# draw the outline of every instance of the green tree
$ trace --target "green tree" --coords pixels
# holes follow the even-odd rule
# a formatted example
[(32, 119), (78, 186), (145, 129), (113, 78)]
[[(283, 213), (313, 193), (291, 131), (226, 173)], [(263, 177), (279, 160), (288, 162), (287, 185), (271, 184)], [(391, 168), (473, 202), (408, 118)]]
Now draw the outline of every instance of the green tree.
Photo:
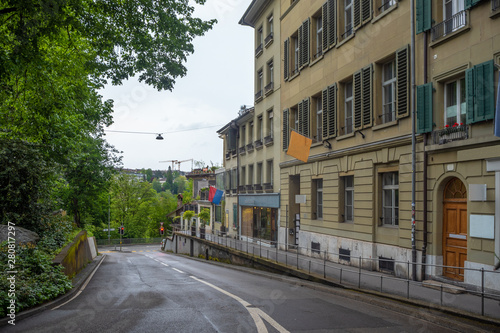
[(210, 220), (210, 210), (207, 208), (203, 208), (198, 214), (198, 216), (200, 219), (202, 225), (204, 225), (209, 224)]

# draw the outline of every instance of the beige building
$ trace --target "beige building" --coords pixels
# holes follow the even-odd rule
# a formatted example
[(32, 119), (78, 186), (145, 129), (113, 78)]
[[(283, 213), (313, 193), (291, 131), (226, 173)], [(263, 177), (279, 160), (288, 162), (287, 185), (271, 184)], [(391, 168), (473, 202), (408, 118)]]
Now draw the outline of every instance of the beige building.
[[(363, 268), (392, 271), (399, 276), (412, 275), (419, 279), (424, 278), (420, 264), (408, 267), (407, 261), (456, 267), (427, 266), (424, 273), (477, 284), (478, 271), (459, 268), (492, 269), (496, 261), (494, 253), (500, 254), (499, 213), (494, 210), (500, 203), (495, 174), (500, 156), (500, 138), (493, 136), (494, 105), (498, 71), (493, 68), (500, 63), (500, 20), (496, 17), (498, 1), (449, 0), (437, 1), (415, 1), (415, 57), (416, 113), (412, 114), (411, 64), (412, 60), (411, 1), (375, 0), (281, 0), (280, 13), (282, 71), (280, 94), (282, 135), (280, 139), (280, 180), (281, 196), (280, 243), (311, 255), (327, 252), (329, 258), (358, 264), (360, 256)], [(312, 139), (308, 160), (303, 162), (287, 154), (292, 130)], [(489, 287), (499, 289), (499, 275), (489, 274), (486, 278)], [(414, 116), (417, 133), (413, 149), (412, 120)]]

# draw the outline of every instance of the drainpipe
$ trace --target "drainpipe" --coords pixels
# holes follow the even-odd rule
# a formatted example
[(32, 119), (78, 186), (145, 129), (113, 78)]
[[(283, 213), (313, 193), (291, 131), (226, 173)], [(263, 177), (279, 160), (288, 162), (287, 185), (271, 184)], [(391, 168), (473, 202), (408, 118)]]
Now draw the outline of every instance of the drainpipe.
[(415, 120), (416, 122), (415, 113), (415, 30), (414, 7), (414, 0), (410, 0), (410, 5), (411, 27), (410, 33), (411, 31), (411, 104), (412, 136), (412, 188), (411, 219), (411, 235), (412, 257), (412, 278), (415, 282), (417, 278), (416, 269), (416, 258), (417, 256), (416, 251), (415, 228), (416, 230), (415, 221), (415, 183), (416, 161), (415, 163), (416, 155), (416, 145)]
[[(428, 239), (427, 238), (428, 235), (427, 224), (428, 223), (427, 218), (428, 211), (427, 204), (428, 196), (427, 192), (428, 188), (427, 180), (428, 172), (428, 154), (426, 148), (428, 137), (428, 133), (424, 133), (423, 138), (423, 191), (423, 238), (422, 255), (421, 276), (422, 280), (425, 280), (426, 262), (426, 252)], [(428, 44), (428, 31), (424, 31), (424, 64), (423, 68), (424, 74), (424, 84), (428, 82)]]
[(237, 137), (236, 144), (237, 164), (236, 179), (236, 183), (237, 205), (237, 213), (236, 215), (237, 219), (236, 223), (237, 229), (237, 239), (241, 239), (240, 230), (241, 232), (240, 223), (240, 215), (239, 194), (240, 196), (239, 190), (240, 168), (240, 155), (238, 150), (239, 150), (240, 133), (240, 129), (239, 127), (235, 121), (231, 122), (231, 127), (236, 129), (237, 133), (236, 137)]

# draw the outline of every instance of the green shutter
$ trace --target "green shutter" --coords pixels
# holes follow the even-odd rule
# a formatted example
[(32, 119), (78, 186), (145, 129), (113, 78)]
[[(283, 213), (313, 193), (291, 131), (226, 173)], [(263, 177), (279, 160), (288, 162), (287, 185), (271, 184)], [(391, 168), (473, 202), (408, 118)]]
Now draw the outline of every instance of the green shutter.
[(238, 224), (237, 216), (238, 208), (237, 204), (233, 204), (233, 228), (237, 228)]
[(465, 9), (468, 9), (476, 5), (480, 2), (482, 1), (480, 0), (465, 0)]
[(432, 83), (428, 83), (417, 87), (416, 91), (417, 111), (417, 132), (419, 134), (432, 132), (433, 116), (433, 109), (432, 111), (433, 104), (432, 100), (433, 94), (433, 90)]
[(283, 150), (287, 150), (288, 149), (289, 141), (289, 109), (286, 109), (284, 110), (283, 111)]
[(475, 93), (474, 84), (474, 68), (470, 68), (465, 71), (466, 93), (466, 123), (471, 125), (474, 121), (474, 97)]
[(337, 93), (337, 86), (338, 85), (334, 84), (328, 87), (328, 133), (327, 137), (332, 137), (336, 136), (337, 115), (336, 111)]
[(370, 127), (372, 124), (372, 66), (370, 65), (362, 69), (362, 116), (363, 128)]
[(285, 81), (288, 80), (289, 76), (289, 50), (290, 38), (287, 38), (284, 42), (284, 66), (283, 64), (284, 72), (284, 79)]
[(432, 23), (432, 4), (431, 0), (417, 0), (416, 5), (416, 33), (418, 34), (431, 29)]
[(227, 138), (228, 142), (227, 144), (228, 150), (233, 151), (231, 150), (236, 150), (237, 146), (237, 130), (232, 128), (230, 128), (228, 132)]
[(362, 129), (362, 88), (361, 71), (354, 72), (353, 79), (353, 111), (354, 125), (354, 129)]
[(397, 98), (397, 118), (408, 116), (409, 112), (409, 67), (408, 63), (409, 49), (408, 45), (401, 49), (396, 52), (396, 64), (397, 86), (396, 90)]

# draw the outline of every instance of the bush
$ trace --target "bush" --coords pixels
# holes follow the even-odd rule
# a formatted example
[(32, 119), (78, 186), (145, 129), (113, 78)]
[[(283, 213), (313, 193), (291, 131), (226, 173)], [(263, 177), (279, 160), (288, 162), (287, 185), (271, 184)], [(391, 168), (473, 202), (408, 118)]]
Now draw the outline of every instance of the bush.
[[(63, 273), (62, 266), (56, 266), (52, 264), (53, 255), (48, 254), (35, 245), (29, 244), (16, 246), (15, 267), (15, 289), (16, 313), (25, 309), (41, 304), (46, 301), (53, 299), (66, 292), (72, 288), (72, 284), (68, 277)], [(10, 283), (7, 279), (7, 271), (13, 271), (8, 266), (8, 249), (7, 242), (0, 244), (0, 269), (3, 275), (0, 281), (0, 317), (5, 317), (7, 308), (10, 300), (8, 296)]]

